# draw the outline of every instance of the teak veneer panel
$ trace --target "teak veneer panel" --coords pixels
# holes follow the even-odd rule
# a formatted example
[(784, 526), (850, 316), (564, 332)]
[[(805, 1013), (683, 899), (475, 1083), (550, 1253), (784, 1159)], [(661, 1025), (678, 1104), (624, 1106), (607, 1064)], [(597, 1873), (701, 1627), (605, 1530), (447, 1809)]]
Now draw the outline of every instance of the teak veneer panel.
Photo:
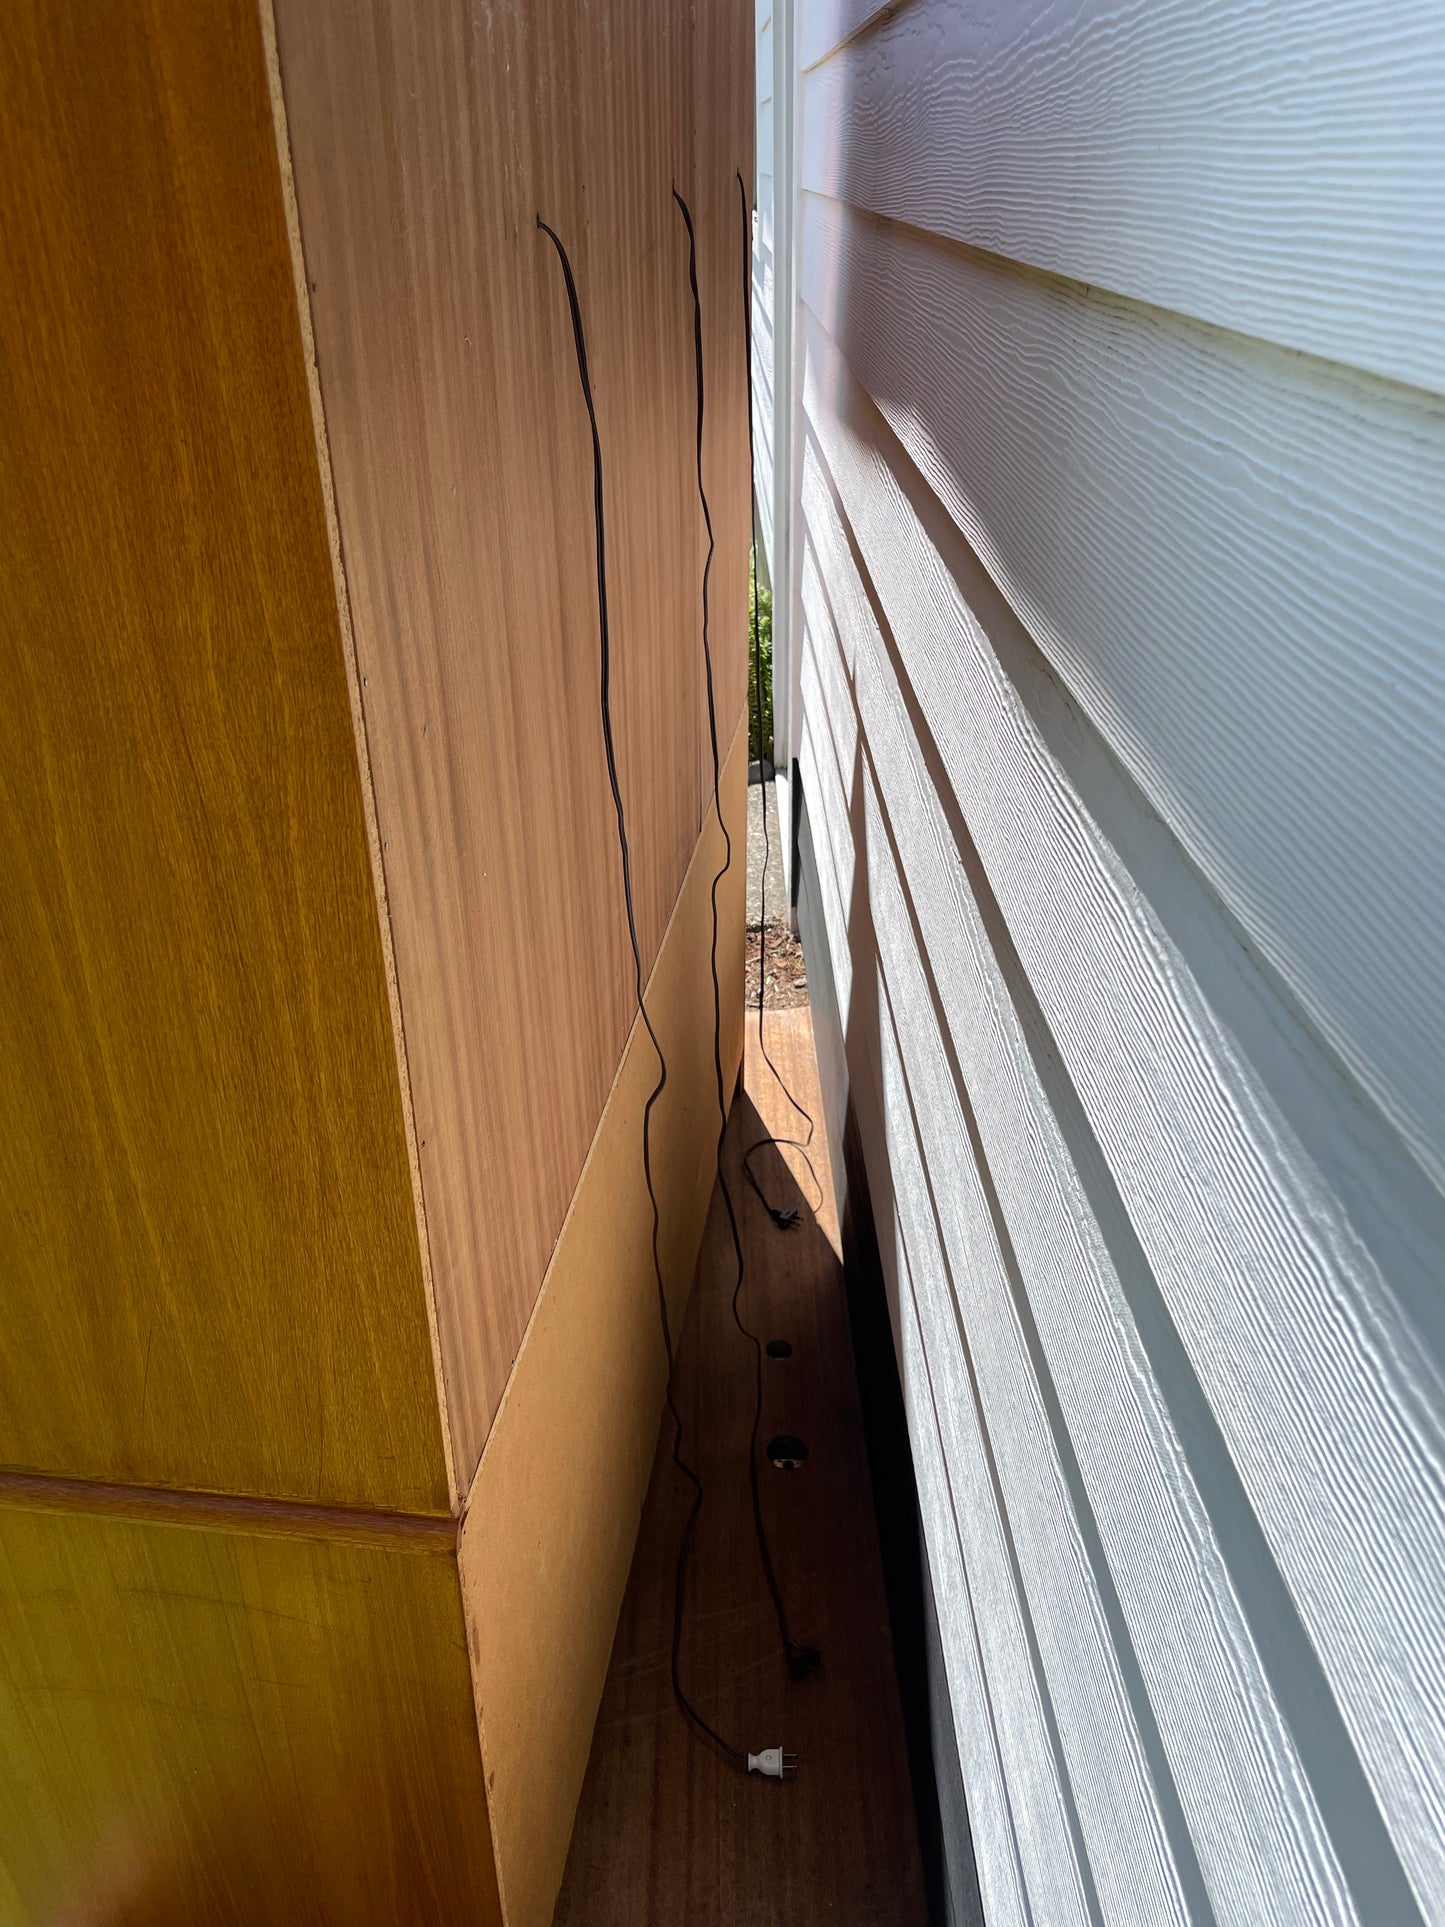
[(577, 275), (604, 451), (615, 722), (645, 967), (650, 970), (711, 798), (698, 619), (705, 539), (694, 477), (694, 363), (686, 236), (670, 190), (686, 194), (698, 226), (707, 374), (706, 476), (718, 539), (711, 585), (719, 719), (735, 717), (744, 697), (748, 514), (741, 236), (735, 169), (751, 180), (750, 13), (739, 1), (692, 11), (671, 0), (546, 1), (520, 6), (278, 3), (279, 64), (394, 939), (457, 1479), (463, 1490), (476, 1468), (635, 1015), (631, 968), (598, 712), (598, 654), (590, 449), (559, 262), (535, 224), (539, 210), (565, 240)]
[(276, 1927), (301, 1922), (383, 1927), (496, 1926), (499, 1917), (455, 1558), (450, 1552), (349, 1544), (286, 1533), (193, 1529), (183, 1523), (18, 1508), (0, 1498), (0, 1922), (103, 1921), (133, 1927)]
[(0, 1464), (77, 1476), (429, 1511), (448, 1505), (392, 1034), (260, 32), (253, 3), (14, 0), (0, 22), (0, 540), (5, 640), (0, 657), (0, 1256), (5, 1303), (0, 1365)]
[[(503, 1885), (509, 1927), (545, 1927), (559, 1882), (656, 1436), (663, 1378), (640, 1151), (641, 1114), (655, 1071), (645, 1032), (634, 1026), (458, 1535), (456, 1520), (0, 1474), (0, 1924), (102, 1917), (160, 1927), (195, 1921), (500, 1922)], [(710, 814), (660, 949), (647, 997), (669, 1058), (669, 1084), (654, 1121), (654, 1174), (663, 1214), (663, 1260), (677, 1325), (714, 1179), (717, 1128), (708, 973), (711, 886), (723, 843)], [(722, 785), (736, 862), (718, 891), (724, 1080), (730, 1091), (741, 1054), (746, 728), (738, 721)]]

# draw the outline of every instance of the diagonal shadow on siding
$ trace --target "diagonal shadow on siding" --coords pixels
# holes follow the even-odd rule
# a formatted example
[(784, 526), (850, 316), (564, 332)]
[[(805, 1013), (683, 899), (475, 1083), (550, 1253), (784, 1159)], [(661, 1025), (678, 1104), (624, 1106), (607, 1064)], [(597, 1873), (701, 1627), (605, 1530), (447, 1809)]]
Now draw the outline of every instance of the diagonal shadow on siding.
[[(1299, 1616), (1167, 1306), (1015, 946), (836, 489), (823, 451), (810, 431), (808, 440), (828, 488), (931, 784), (971, 891), (1034, 1068), (1114, 1267), (1215, 1535), (1233, 1590), (1295, 1743), (1301, 1764), (1361, 1918), (1417, 1927), (1421, 1914), (1320, 1660)], [(1007, 1230), (904, 872), (893, 847), (891, 853), (939, 1030), (1004, 1258), (1009, 1284), (1145, 1749), (1150, 1760), (1171, 1845), (1196, 1919), (1214, 1918), (1174, 1783)], [(893, 471), (912, 500), (929, 492), (899, 444), (890, 449)]]
[[(1054, 1764), (1071, 1850), (1089, 1919), (1101, 1925), (1103, 1917), (1035, 1627), (967, 1340), (960, 1321), (959, 1327), (979, 1431), (1037, 1697)], [(850, 950), (855, 957), (878, 958), (867, 885), (867, 829), (863, 801), (863, 731), (859, 722), (846, 792), (855, 862), (848, 916)], [(865, 969), (854, 974), (844, 1043), (851, 1066), (861, 1046), (871, 1070), (878, 1063), (884, 1011), (877, 996), (881, 972)], [(999, 1785), (1010, 1810), (1010, 1837), (1020, 1900), (1031, 1920), (1033, 1911), (1017, 1845), (1018, 1822), (1011, 1809), (1008, 1781), (1000, 1759)], [(886, 1201), (886, 1235), (902, 1244), (907, 1264), (907, 1242), (892, 1208), (891, 1191), (874, 1189), (874, 1202)], [(956, 1532), (958, 1507), (945, 1454), (944, 1465)], [(838, 634), (836, 616), (820, 572), (835, 647)], [(979, 1675), (988, 1694), (988, 1672), (979, 1647)], [(841, 772), (841, 761), (829, 718), (830, 748)], [(881, 1087), (872, 1094), (876, 1115), (882, 1115)], [(941, 1230), (937, 1242), (947, 1272), (948, 1261)], [(937, 1223), (937, 1210), (929, 1180), (931, 1206)], [(991, 1728), (996, 1720), (991, 1704), (987, 1709)], [(891, 1008), (885, 1018), (896, 1035)], [(958, 1307), (950, 1272), (949, 1289)], [(908, 1316), (907, 1308), (900, 1306), (899, 1317)]]

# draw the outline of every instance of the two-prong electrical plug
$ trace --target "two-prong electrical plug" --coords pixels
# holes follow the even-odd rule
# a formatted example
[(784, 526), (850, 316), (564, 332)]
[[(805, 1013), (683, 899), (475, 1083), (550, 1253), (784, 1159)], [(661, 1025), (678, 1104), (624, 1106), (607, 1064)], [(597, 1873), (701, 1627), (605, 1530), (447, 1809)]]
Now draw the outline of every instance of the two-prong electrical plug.
[(797, 1754), (784, 1752), (780, 1747), (766, 1748), (759, 1754), (749, 1753), (747, 1757), (748, 1771), (781, 1780), (794, 1775), (798, 1766)]

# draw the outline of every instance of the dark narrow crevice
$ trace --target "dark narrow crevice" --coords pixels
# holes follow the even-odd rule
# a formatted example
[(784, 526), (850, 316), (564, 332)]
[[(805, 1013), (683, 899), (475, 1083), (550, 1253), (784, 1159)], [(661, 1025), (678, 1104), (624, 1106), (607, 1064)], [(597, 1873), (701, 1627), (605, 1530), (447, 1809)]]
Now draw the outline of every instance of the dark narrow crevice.
[[(957, 1927), (982, 1919), (962, 1784), (948, 1789), (949, 1838), (945, 1838), (942, 1797), (934, 1761), (957, 1762), (957, 1746), (932, 1616), (932, 1604), (905, 1411), (866, 1177), (855, 1118), (850, 1105), (842, 1146), (847, 1185), (842, 1227), (843, 1273), (906, 1743), (913, 1788), (930, 1921), (937, 1927)], [(947, 1721), (947, 1732), (937, 1731), (939, 1720)]]

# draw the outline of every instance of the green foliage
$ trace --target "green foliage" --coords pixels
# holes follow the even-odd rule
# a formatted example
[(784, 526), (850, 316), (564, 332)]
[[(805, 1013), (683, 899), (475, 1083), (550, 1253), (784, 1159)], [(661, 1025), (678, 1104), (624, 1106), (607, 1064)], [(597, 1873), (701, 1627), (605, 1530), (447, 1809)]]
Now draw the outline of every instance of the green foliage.
[[(747, 643), (749, 658), (749, 686), (748, 703), (750, 760), (758, 760), (765, 744), (768, 757), (772, 756), (773, 733), (772, 626), (772, 594), (768, 588), (757, 583), (755, 571), (750, 581), (749, 629)], [(762, 733), (759, 741), (756, 672), (760, 672), (762, 688)], [(754, 609), (756, 613), (758, 643), (756, 664), (753, 649)]]

